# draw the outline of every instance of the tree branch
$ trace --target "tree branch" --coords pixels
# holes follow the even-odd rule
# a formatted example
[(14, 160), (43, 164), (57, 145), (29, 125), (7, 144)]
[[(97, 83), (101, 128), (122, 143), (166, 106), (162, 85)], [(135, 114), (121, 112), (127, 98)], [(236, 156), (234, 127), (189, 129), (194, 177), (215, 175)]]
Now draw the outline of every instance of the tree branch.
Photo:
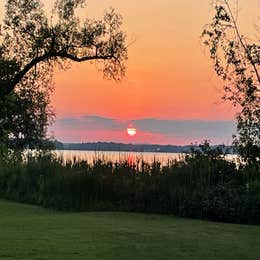
[(49, 52), (41, 56), (37, 57), (34, 59), (23, 68), (20, 72), (16, 74), (14, 78), (9, 85), (7, 92), (7, 93), (11, 93), (14, 89), (15, 87), (21, 80), (26, 74), (32, 68), (39, 63), (53, 58), (63, 58), (71, 60), (77, 62), (81, 62), (95, 60), (107, 60), (115, 58), (113, 54), (107, 55), (98, 55), (90, 56), (78, 57), (76, 56), (63, 51), (59, 51), (61, 52)]
[(58, 54), (58, 56), (57, 57), (70, 59), (71, 60), (77, 62), (81, 62), (93, 60), (106, 60), (115, 58), (112, 54), (110, 55), (102, 55), (98, 56), (100, 55), (89, 56), (79, 57), (72, 55), (68, 53), (63, 53), (65, 54)]
[(234, 17), (230, 6), (228, 2), (228, 0), (224, 0), (225, 3), (227, 7), (231, 17), (232, 21), (234, 25), (234, 29), (238, 37), (239, 41), (241, 44), (246, 54), (247, 55), (251, 65), (252, 65), (253, 68), (257, 78), (258, 82), (259, 86), (260, 84), (260, 76), (255, 64), (250, 55), (250, 53), (248, 53), (248, 50), (244, 42), (243, 41), (242, 36), (241, 36), (238, 28), (237, 23)]

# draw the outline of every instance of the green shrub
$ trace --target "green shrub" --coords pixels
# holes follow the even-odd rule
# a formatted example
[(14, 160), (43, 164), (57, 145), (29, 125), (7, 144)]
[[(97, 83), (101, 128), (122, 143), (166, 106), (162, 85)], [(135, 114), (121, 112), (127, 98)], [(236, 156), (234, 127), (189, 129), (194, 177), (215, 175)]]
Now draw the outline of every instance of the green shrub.
[(90, 164), (84, 161), (78, 162), (65, 162), (49, 153), (28, 154), (24, 157), (9, 151), (5, 155), (4, 159), (0, 160), (0, 196), (12, 200), (31, 203), (61, 210), (76, 211), (101, 210), (115, 210), (174, 214), (180, 216), (199, 218), (238, 223), (250, 223), (259, 224), (260, 216), (260, 185), (259, 172), (252, 166), (245, 165), (238, 169), (235, 163), (226, 161), (219, 151), (213, 151), (206, 146), (186, 156), (184, 160), (179, 162), (170, 162), (165, 167), (155, 160), (151, 165), (143, 161), (130, 162), (125, 161), (117, 162), (111, 162), (98, 159)]

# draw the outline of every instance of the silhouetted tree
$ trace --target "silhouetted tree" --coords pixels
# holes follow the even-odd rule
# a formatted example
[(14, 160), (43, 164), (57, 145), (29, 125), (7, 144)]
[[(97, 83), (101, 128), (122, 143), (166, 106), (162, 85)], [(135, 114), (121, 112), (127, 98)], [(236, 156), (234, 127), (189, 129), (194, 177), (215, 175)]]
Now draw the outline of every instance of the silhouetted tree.
[(247, 162), (256, 162), (260, 157), (260, 74), (259, 70), (260, 60), (260, 45), (255, 42), (251, 42), (244, 36), (240, 33), (234, 13), (228, 0), (214, 0), (215, 14), (212, 22), (205, 27), (202, 36), (204, 40), (204, 44), (209, 48), (210, 56), (214, 63), (214, 68), (217, 75), (225, 81), (224, 89), (225, 93), (222, 99), (232, 101), (234, 106), (240, 105), (241, 110), (237, 117), (237, 126), (238, 134), (234, 142), (238, 147), (240, 153)]
[(127, 58), (127, 49), (125, 43), (125, 34), (121, 31), (122, 17), (112, 9), (106, 12), (102, 20), (89, 20), (82, 21), (75, 15), (75, 9), (84, 6), (85, 0), (56, 0), (54, 6), (51, 20), (45, 15), (43, 6), (40, 0), (7, 0), (5, 17), (1, 29), (0, 54), (0, 142), (19, 148), (27, 146), (38, 147), (42, 145), (45, 138), (48, 124), (53, 115), (50, 105), (50, 95), (53, 88), (52, 84), (53, 68), (58, 65), (61, 69), (69, 69), (71, 62), (95, 61), (101, 64), (103, 72), (105, 78), (117, 80), (124, 76), (125, 70), (124, 62)]

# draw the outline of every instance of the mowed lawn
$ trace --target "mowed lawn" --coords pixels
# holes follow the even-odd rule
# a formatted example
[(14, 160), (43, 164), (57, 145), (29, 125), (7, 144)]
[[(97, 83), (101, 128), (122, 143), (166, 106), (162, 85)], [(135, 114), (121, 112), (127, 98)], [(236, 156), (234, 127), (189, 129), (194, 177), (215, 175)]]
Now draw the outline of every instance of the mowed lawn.
[(102, 212), (88, 213), (65, 213), (48, 210), (38, 207), (8, 202), (0, 200), (0, 259), (52, 260), (59, 259), (63, 260), (68, 259), (201, 259), (260, 259), (260, 226), (254, 226), (227, 224), (178, 218), (170, 216), (124, 213), (106, 213)]

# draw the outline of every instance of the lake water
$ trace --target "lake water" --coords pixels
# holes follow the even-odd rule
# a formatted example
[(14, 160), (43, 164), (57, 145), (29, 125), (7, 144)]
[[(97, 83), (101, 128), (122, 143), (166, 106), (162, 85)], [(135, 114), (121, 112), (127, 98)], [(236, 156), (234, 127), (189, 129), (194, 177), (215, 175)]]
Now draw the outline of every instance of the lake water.
[[(152, 163), (154, 160), (159, 161), (162, 165), (166, 165), (170, 161), (179, 161), (184, 159), (185, 154), (177, 153), (164, 153), (142, 152), (138, 152), (106, 151), (87, 151), (65, 150), (56, 150), (55, 153), (58, 157), (62, 157), (64, 161), (80, 161), (84, 160), (90, 163), (97, 159), (102, 159), (102, 160), (115, 162), (122, 161), (135, 162), (139, 160), (142, 160), (148, 163)], [(226, 159), (229, 160), (234, 161), (238, 160), (237, 155), (226, 155)]]

